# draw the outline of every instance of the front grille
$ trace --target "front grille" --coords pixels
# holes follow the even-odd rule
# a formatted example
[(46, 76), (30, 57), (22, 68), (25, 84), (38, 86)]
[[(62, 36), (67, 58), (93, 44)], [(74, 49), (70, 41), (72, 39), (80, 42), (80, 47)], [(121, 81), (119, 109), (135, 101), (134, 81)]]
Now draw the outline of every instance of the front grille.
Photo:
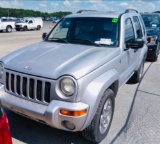
[(6, 77), (5, 88), (6, 92), (12, 93), (12, 94), (20, 97), (23, 98), (36, 102), (45, 104), (50, 103), (51, 99), (51, 82), (46, 80), (47, 79), (41, 78), (40, 78), (23, 74), (13, 72), (9, 71), (6, 72)]
[(19, 25), (16, 25), (16, 28), (21, 28), (23, 26)]

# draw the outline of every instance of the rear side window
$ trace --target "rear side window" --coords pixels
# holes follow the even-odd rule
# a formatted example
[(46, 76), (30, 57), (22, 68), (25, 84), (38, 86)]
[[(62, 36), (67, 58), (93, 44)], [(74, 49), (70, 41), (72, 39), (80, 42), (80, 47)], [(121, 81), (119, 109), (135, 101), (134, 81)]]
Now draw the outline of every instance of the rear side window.
[(130, 18), (127, 18), (125, 21), (125, 42), (127, 43), (132, 41), (135, 37), (133, 26), (133, 25)]
[(141, 16), (139, 18), (141, 22), (142, 26), (143, 33), (145, 36), (145, 28), (143, 20)]
[(133, 16), (133, 19), (136, 29), (137, 38), (142, 38), (143, 37), (142, 32), (141, 26), (139, 20), (137, 16)]

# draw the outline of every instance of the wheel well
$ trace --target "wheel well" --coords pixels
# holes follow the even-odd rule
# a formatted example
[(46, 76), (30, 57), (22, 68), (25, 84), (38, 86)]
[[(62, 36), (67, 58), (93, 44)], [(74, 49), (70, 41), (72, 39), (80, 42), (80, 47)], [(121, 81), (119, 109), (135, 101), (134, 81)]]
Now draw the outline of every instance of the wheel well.
[(12, 26), (11, 25), (7, 25), (6, 29), (7, 27), (11, 27), (12, 29)]
[(119, 83), (117, 79), (115, 82), (111, 84), (108, 88), (112, 90), (114, 93), (116, 98), (116, 96), (118, 91), (118, 87)]

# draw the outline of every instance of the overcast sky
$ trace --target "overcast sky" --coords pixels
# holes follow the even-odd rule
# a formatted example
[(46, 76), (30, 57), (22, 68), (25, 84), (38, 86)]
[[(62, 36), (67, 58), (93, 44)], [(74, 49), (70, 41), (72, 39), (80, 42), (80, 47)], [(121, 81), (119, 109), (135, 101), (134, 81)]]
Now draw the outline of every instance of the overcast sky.
[(160, 0), (0, 0), (0, 7), (9, 8), (17, 8), (37, 10), (39, 11), (48, 12), (66, 11), (70, 11), (74, 13), (79, 10), (82, 9), (88, 9), (104, 11), (116, 10), (117, 11), (123, 11), (128, 8), (132, 8), (136, 9), (141, 12), (147, 12), (160, 11)]

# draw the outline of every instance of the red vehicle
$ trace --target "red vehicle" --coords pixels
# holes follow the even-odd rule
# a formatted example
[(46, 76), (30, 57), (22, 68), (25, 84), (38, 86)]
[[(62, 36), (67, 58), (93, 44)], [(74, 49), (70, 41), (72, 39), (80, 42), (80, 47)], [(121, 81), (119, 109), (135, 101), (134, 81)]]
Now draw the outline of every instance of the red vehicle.
[(0, 144), (12, 144), (12, 142), (10, 130), (7, 116), (4, 112), (3, 113), (2, 107), (0, 102)]

